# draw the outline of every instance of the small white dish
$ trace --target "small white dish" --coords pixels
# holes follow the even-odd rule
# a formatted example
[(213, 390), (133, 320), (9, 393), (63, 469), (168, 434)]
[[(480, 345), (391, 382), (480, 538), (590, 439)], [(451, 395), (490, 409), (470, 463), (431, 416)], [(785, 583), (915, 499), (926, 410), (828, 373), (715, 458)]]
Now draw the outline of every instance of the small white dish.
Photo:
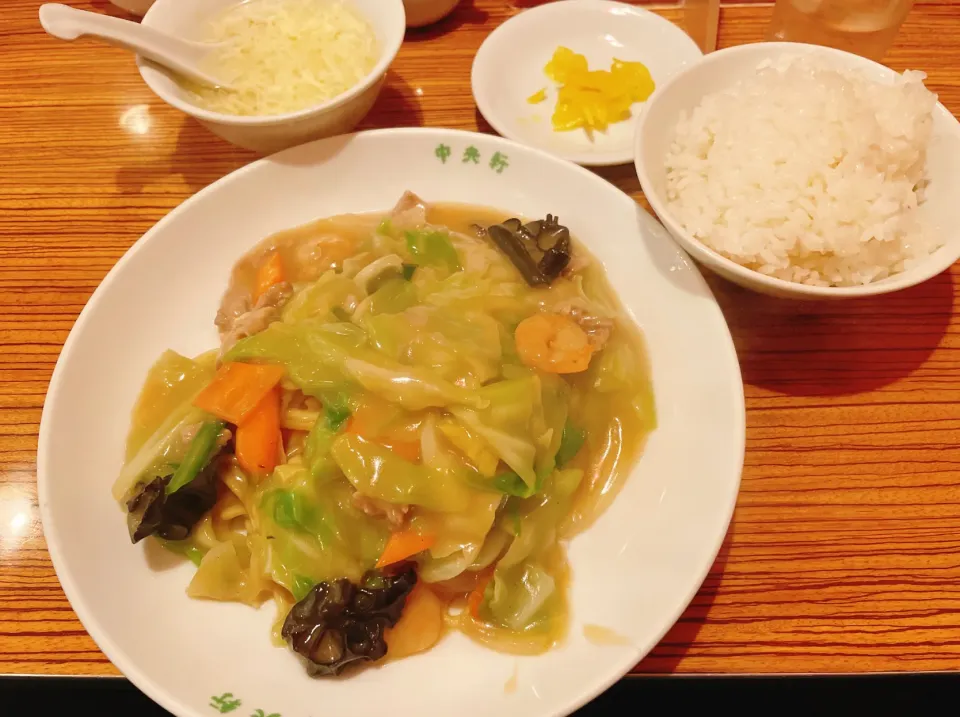
[[(219, 113), (204, 109), (192, 103), (171, 76), (138, 55), (137, 62), (141, 75), (148, 86), (163, 101), (197, 120), (215, 134), (235, 145), (261, 153), (270, 153), (312, 140), (349, 132), (367, 115), (379, 95), (389, 67), (392, 63), (403, 41), (406, 25), (403, 0), (349, 0), (371, 25), (377, 36), (381, 54), (379, 61), (361, 82), (346, 92), (326, 102), (294, 112), (267, 116), (242, 116)], [(236, 4), (237, 0), (156, 0), (144, 17), (141, 23), (173, 35), (196, 40), (199, 26), (213, 16)]]
[[(655, 220), (626, 195), (593, 173), (539, 151), (493, 136), (438, 129), (390, 129), (333, 138), (297, 147), (242, 168), (196, 194), (158, 223), (111, 270), (84, 309), (63, 347), (44, 405), (38, 448), (38, 492), (45, 536), (58, 577), (79, 618), (106, 655), (139, 688), (177, 717), (210, 717), (237, 700), (237, 716), (281, 714), (286, 717), (414, 715), (474, 717), (556, 717), (569, 714), (625, 674), (662, 638), (696, 593), (722, 545), (737, 496), (745, 444), (744, 394), (736, 355), (722, 312), (695, 266)], [(545, 655), (521, 657), (495, 652), (453, 632), (428, 652), (335, 680), (309, 679), (293, 652), (271, 645), (272, 604), (257, 611), (241, 604), (189, 599), (184, 591), (195, 568), (143, 543), (131, 545), (123, 513), (109, 491), (122, 461), (131, 409), (149, 367), (168, 348), (191, 356), (217, 345), (213, 319), (233, 263), (264, 236), (327, 215), (388, 209), (408, 188), (428, 200), (476, 203), (531, 217), (554, 212), (604, 265), (611, 283), (646, 336), (659, 423), (619, 495), (607, 511), (569, 544), (571, 622), (566, 640)], [(625, 645), (591, 644), (582, 629), (590, 623), (615, 630)]]
[(684, 229), (671, 213), (666, 200), (666, 154), (672, 142), (681, 113), (692, 111), (707, 94), (723, 90), (752, 75), (761, 62), (795, 54), (811, 54), (840, 68), (857, 69), (877, 82), (892, 82), (896, 73), (883, 65), (851, 53), (820, 46), (795, 43), (758, 43), (729, 48), (712, 53), (659, 89), (637, 123), (635, 151), (635, 167), (645, 196), (661, 221), (678, 243), (698, 261), (721, 276), (741, 286), (764, 294), (793, 299), (840, 299), (885, 294), (921, 283), (944, 271), (960, 258), (960, 203), (956, 200), (960, 187), (960, 122), (941, 103), (934, 109), (933, 134), (928, 150), (927, 169), (930, 182), (921, 211), (927, 221), (940, 231), (946, 244), (915, 266), (900, 273), (866, 285), (853, 287), (815, 287), (770, 277), (740, 265), (707, 247)]
[[(544, 68), (561, 44), (586, 57), (591, 70), (608, 70), (613, 59), (642, 62), (646, 65), (658, 87), (682, 70), (702, 59), (702, 53), (693, 40), (679, 27), (652, 12), (628, 4), (606, 0), (565, 0), (538, 6), (520, 13), (502, 24), (487, 37), (476, 54), (472, 69), (472, 89), (476, 104), (486, 120), (502, 136), (543, 149), (559, 157), (587, 166), (623, 165), (632, 161), (635, 118), (644, 112), (645, 102), (632, 106), (633, 119), (610, 125), (605, 133), (595, 132), (592, 140), (584, 130), (557, 132), (552, 129), (551, 119), (556, 103), (556, 85), (544, 74)], [(547, 100), (531, 105), (526, 99), (542, 88), (547, 90)]]

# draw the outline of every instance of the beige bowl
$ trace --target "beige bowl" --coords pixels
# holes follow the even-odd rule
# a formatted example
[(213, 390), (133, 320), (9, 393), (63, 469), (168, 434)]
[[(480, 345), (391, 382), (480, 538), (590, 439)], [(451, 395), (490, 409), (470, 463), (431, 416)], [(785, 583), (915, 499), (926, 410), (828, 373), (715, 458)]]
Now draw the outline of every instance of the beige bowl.
[(406, 13), (406, 23), (407, 27), (415, 28), (425, 26), (436, 22), (442, 19), (452, 12), (460, 0), (403, 0)]
[[(405, 30), (404, 0), (351, 0), (357, 9), (370, 23), (376, 33), (381, 51), (379, 62), (360, 83), (344, 93), (326, 102), (294, 112), (267, 116), (243, 116), (220, 113), (201, 108), (190, 102), (186, 94), (167, 73), (140, 57), (136, 60), (142, 77), (151, 90), (166, 103), (193, 117), (215, 134), (235, 145), (262, 153), (270, 153), (309, 141), (349, 132), (368, 114), (378, 96), (388, 70), (402, 43)], [(143, 18), (143, 24), (173, 34), (196, 39), (196, 28), (208, 17), (236, 4), (236, 0), (157, 0)]]
[(153, 4), (155, 0), (111, 0), (112, 4), (128, 12), (141, 17), (146, 13)]

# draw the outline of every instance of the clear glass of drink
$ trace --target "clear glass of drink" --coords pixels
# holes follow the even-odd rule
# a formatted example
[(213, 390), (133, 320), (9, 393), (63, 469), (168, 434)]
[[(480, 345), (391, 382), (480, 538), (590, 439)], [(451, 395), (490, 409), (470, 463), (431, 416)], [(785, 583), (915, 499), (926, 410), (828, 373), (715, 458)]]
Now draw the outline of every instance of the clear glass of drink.
[(914, 0), (776, 0), (773, 17), (767, 36), (767, 40), (801, 42), (828, 46), (851, 52), (877, 61), (881, 60), (894, 41), (901, 25), (914, 4)]
[(707, 53), (716, 50), (719, 15), (719, 0), (682, 0), (684, 12), (684, 22), (685, 30), (700, 47), (703, 52)]

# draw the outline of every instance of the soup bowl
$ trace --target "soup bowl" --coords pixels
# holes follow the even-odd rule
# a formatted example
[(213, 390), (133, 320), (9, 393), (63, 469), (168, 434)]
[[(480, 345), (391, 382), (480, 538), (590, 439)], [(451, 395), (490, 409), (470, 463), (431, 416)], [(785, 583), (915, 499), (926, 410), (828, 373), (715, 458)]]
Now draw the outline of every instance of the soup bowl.
[[(403, 41), (406, 21), (403, 0), (349, 0), (370, 24), (377, 37), (380, 56), (375, 66), (359, 83), (340, 95), (329, 100), (297, 111), (267, 116), (243, 116), (226, 114), (205, 109), (193, 103), (187, 94), (171, 75), (143, 58), (137, 57), (138, 68), (145, 83), (164, 102), (195, 119), (215, 134), (235, 145), (261, 153), (269, 153), (311, 140), (349, 132), (368, 114), (378, 97), (388, 70)], [(174, 35), (196, 40), (198, 28), (210, 18), (237, 4), (236, 0), (156, 0), (142, 20), (143, 24)]]

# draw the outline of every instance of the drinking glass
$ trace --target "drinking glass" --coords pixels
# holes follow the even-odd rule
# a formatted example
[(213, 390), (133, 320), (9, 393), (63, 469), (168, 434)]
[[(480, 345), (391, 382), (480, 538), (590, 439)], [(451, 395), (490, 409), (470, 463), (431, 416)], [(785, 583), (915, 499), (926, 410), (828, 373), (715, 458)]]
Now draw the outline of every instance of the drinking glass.
[(914, 0), (776, 0), (773, 17), (767, 36), (767, 40), (800, 42), (828, 46), (851, 52), (879, 62), (894, 41), (901, 25), (914, 4)]
[(684, 15), (684, 29), (699, 46), (704, 53), (712, 52), (716, 49), (720, 0), (682, 0)]

